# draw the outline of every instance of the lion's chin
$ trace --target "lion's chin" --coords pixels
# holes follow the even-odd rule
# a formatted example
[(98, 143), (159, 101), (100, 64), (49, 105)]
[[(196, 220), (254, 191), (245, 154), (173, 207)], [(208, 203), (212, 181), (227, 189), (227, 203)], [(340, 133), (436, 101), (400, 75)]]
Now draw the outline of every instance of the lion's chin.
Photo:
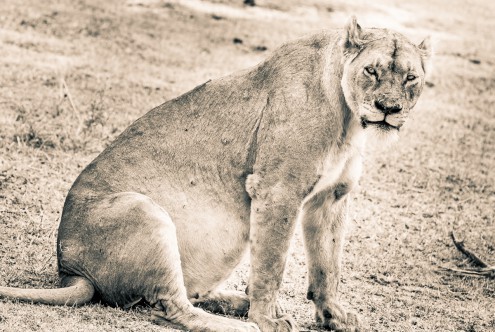
[(367, 134), (368, 138), (368, 142), (381, 148), (387, 148), (397, 141), (399, 137), (400, 126), (394, 126), (384, 121), (371, 121), (362, 119), (361, 124)]

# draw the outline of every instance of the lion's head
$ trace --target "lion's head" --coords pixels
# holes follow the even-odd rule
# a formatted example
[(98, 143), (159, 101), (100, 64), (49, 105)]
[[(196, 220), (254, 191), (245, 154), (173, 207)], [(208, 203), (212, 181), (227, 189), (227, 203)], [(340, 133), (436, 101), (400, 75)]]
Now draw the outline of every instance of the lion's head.
[(425, 71), (426, 63), (431, 54), (429, 37), (417, 46), (413, 44), (400, 34), (384, 29), (361, 29), (354, 16), (345, 28), (342, 43), (343, 58), (344, 64), (343, 76), (341, 84), (348, 107), (360, 120), (363, 128), (373, 128), (381, 132), (393, 133), (398, 131), (405, 121), (421, 93), (425, 80)]

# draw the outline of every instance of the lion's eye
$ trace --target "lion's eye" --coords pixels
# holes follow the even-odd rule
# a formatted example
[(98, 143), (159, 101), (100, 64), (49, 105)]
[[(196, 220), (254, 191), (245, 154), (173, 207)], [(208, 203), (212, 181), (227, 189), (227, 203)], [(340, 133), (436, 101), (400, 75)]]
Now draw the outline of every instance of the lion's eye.
[(407, 79), (408, 81), (412, 81), (416, 79), (416, 76), (412, 74), (408, 74), (410, 75), (407, 75)]
[(376, 70), (372, 67), (368, 66), (369, 67), (365, 67), (365, 71), (369, 74), (371, 75), (375, 75), (377, 74)]

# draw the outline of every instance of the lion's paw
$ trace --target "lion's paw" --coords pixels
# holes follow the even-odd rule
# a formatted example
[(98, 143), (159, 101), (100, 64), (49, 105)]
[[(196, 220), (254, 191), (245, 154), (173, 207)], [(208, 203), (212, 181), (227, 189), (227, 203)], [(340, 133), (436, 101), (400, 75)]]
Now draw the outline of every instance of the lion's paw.
[(261, 331), (266, 332), (295, 332), (299, 331), (297, 325), (291, 316), (287, 315), (282, 316), (277, 318), (270, 318), (263, 315), (259, 315), (251, 318), (259, 327)]
[(360, 323), (358, 317), (355, 313), (351, 312), (346, 312), (340, 305), (335, 303), (330, 303), (332, 304), (327, 304), (316, 310), (315, 318), (318, 324), (323, 327), (329, 330), (337, 332), (360, 332)]

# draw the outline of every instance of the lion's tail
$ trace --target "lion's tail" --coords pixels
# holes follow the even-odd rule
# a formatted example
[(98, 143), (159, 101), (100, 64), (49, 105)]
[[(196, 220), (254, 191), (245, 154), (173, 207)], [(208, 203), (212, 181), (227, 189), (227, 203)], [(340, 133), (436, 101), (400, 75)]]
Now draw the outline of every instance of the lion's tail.
[(87, 278), (76, 276), (70, 277), (69, 282), (67, 287), (54, 289), (25, 289), (10, 287), (0, 287), (0, 298), (16, 299), (16, 300), (53, 305), (69, 305), (67, 306), (81, 305), (90, 301), (93, 297), (95, 290), (91, 282)]

